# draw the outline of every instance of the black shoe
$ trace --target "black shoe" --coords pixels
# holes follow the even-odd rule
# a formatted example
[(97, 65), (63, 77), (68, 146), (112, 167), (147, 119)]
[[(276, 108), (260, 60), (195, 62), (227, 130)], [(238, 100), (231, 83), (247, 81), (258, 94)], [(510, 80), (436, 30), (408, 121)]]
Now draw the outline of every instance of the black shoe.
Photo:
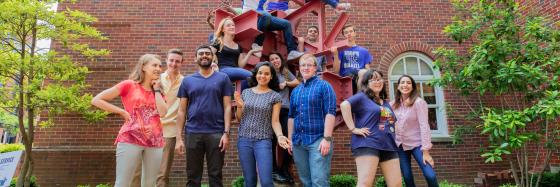
[(292, 176), (288, 175), (285, 176), (287, 177), (285, 177), (287, 181), (285, 182), (288, 184), (292, 184), (293, 185), (294, 184), (294, 180)]
[(285, 183), (288, 182), (288, 179), (278, 173), (274, 173), (273, 172), (272, 177), (275, 182), (281, 183)]

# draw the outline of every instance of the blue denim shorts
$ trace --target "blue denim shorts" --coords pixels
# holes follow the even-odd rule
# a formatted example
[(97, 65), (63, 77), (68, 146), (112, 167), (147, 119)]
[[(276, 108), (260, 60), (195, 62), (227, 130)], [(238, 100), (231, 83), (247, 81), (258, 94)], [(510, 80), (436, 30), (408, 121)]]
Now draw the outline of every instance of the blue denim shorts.
[(398, 157), (398, 155), (396, 151), (390, 151), (380, 150), (373, 148), (365, 147), (361, 147), (352, 150), (352, 155), (353, 157), (366, 156), (375, 156), (379, 158), (379, 162), (383, 162), (388, 160), (397, 159)]

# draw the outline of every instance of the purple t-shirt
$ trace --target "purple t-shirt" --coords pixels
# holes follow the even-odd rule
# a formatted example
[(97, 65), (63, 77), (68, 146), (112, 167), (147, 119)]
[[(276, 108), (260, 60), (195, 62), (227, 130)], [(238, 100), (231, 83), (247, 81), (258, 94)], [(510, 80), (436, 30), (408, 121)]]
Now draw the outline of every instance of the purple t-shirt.
[[(381, 112), (381, 106), (377, 104), (364, 93), (363, 92), (359, 92), (347, 99), (351, 106), (351, 110), (354, 117), (355, 127), (358, 128), (362, 128), (366, 127), (370, 130), (370, 135), (365, 137), (358, 135), (352, 134), (351, 139), (351, 148), (354, 149), (362, 147), (366, 147), (388, 151), (396, 151), (397, 149), (394, 139), (394, 125), (388, 123), (388, 119), (385, 124), (384, 130), (380, 130), (378, 123), (380, 122)], [(396, 118), (390, 106), (389, 102), (385, 101), (382, 106), (389, 110), (396, 122)]]
[(232, 96), (233, 90), (231, 82), (225, 73), (218, 72), (214, 72), (210, 77), (206, 78), (198, 73), (185, 77), (182, 82), (178, 92), (178, 98), (188, 98), (188, 107), (185, 133), (222, 133), (224, 130), (224, 119), (223, 96)]
[(373, 57), (366, 48), (357, 45), (352, 47), (339, 51), (339, 58), (341, 62), (340, 65), (340, 76), (347, 76), (353, 74), (357, 74), (360, 69), (364, 69), (366, 64), (369, 64), (373, 59)]

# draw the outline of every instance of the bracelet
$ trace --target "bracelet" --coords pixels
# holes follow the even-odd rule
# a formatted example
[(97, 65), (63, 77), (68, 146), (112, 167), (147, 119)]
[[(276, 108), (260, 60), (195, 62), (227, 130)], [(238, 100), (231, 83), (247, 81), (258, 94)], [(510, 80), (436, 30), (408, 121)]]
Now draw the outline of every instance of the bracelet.
[(161, 90), (157, 89), (153, 91), (155, 92), (153, 93), (157, 92), (161, 93)]

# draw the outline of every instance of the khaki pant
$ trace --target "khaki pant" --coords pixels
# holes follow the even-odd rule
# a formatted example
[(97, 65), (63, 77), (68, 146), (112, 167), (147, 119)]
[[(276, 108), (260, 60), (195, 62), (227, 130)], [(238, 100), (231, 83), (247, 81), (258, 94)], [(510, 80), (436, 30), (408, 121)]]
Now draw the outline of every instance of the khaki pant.
[(133, 144), (125, 143), (118, 143), (116, 150), (116, 174), (115, 187), (129, 187), (134, 176), (134, 174), (130, 171), (135, 171), (137, 168), (141, 173), (142, 179), (141, 183), (144, 184), (141, 186), (154, 186), (156, 183), (156, 177), (161, 163), (162, 155), (162, 148), (158, 148), (146, 147)]
[[(165, 145), (163, 149), (163, 155), (162, 157), (156, 184), (157, 187), (167, 187), (169, 184), (169, 175), (172, 164), (174, 157), (174, 152), (176, 140), (175, 136), (170, 138), (165, 138)], [(134, 176), (130, 185), (130, 187), (140, 187), (141, 185), (141, 174), (142, 172), (141, 167), (137, 167), (137, 168), (134, 173)]]

